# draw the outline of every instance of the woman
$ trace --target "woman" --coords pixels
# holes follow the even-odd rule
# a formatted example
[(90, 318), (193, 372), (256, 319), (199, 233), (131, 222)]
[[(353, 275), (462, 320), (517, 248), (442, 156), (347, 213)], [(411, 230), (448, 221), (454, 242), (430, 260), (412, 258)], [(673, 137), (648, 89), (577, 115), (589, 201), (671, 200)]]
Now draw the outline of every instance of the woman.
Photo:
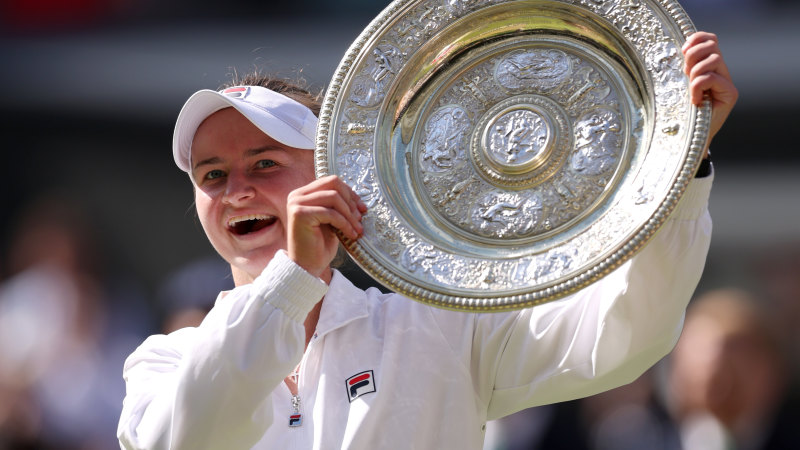
[[(306, 94), (280, 83), (250, 79), (218, 92), (200, 91), (187, 101), (177, 121), (173, 145), (176, 162), (192, 179), (198, 215), (212, 245), (231, 266), (236, 288), (221, 295), (201, 326), (150, 337), (126, 361), (124, 373), (128, 390), (117, 434), (124, 448), (217, 449), (366, 448), (481, 449), (486, 422), (528, 407), (591, 395), (632, 381), (671, 349), (678, 337), (684, 310), (702, 272), (710, 237), (710, 220), (706, 207), (712, 176), (696, 178), (663, 228), (644, 250), (604, 279), (567, 298), (522, 311), (488, 314), (451, 312), (430, 307), (393, 294), (359, 290), (330, 266), (338, 245), (334, 228), (355, 240), (363, 232), (360, 221), (367, 207), (349, 187), (335, 176), (315, 179), (312, 165), (317, 106)], [(697, 32), (684, 46), (693, 102), (699, 103), (706, 91), (714, 100), (711, 135), (718, 131), (738, 97), (713, 35)]]

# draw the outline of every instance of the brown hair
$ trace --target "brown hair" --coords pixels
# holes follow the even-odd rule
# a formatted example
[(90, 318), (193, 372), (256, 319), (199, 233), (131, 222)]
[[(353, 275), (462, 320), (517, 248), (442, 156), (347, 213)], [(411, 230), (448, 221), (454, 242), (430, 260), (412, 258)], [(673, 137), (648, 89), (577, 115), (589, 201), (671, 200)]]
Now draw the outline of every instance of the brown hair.
[(222, 85), (219, 90), (235, 86), (261, 86), (284, 95), (297, 101), (307, 107), (317, 116), (319, 116), (323, 93), (322, 89), (318, 93), (313, 93), (307, 82), (303, 79), (292, 80), (262, 73), (255, 69), (254, 71), (243, 75), (234, 72), (229, 82)]

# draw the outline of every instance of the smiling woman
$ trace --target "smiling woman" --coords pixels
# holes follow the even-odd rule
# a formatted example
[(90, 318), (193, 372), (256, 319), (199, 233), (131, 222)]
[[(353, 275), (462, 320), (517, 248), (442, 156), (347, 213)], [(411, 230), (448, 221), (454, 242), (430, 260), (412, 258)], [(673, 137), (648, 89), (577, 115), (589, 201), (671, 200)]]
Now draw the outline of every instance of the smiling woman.
[[(219, 294), (216, 303), (199, 326), (150, 337), (127, 359), (123, 373), (128, 387), (117, 433), (123, 448), (142, 449), (431, 448), (481, 449), (486, 422), (528, 407), (590, 395), (632, 381), (670, 350), (680, 331), (684, 310), (702, 272), (710, 237), (710, 219), (706, 208), (712, 177), (692, 179), (682, 201), (653, 241), (624, 265), (596, 283), (560, 301), (518, 311), (487, 314), (448, 311), (410, 300), (399, 294), (359, 289), (330, 265), (339, 247), (338, 234), (356, 242), (363, 234), (362, 217), (370, 213), (359, 195), (337, 176), (314, 178), (314, 151), (318, 108), (302, 103), (314, 97), (286, 87), (286, 96), (253, 80), (218, 91), (200, 90), (187, 101), (177, 120), (172, 148), (177, 166), (191, 175), (198, 215), (211, 244), (231, 266), (236, 288)], [(423, 270), (447, 270), (433, 266), (421, 256), (415, 263)], [(706, 40), (707, 57), (719, 54), (714, 40)], [(730, 83), (723, 77), (711, 86), (724, 91)], [(716, 113), (727, 115), (730, 103)]]
[[(313, 153), (307, 149), (292, 147), (270, 137), (233, 107), (227, 107), (214, 112), (199, 125), (191, 145), (191, 160), (199, 161), (192, 166), (192, 178), (195, 185), (195, 202), (200, 221), (211, 243), (220, 255), (231, 264), (236, 285), (251, 283), (279, 249), (287, 249), (287, 199), (290, 192), (313, 181)], [(310, 142), (289, 141), (296, 145), (311, 146)]]
[(297, 250), (288, 242), (290, 222), (286, 209), (293, 206), (297, 212), (295, 224), (307, 224), (314, 230), (325, 229), (324, 234), (302, 226), (293, 228), (293, 232), (308, 243), (324, 244), (315, 251), (303, 250), (295, 260), (306, 270), (326, 280), (330, 279), (330, 252), (338, 250), (338, 240), (328, 233), (331, 226), (342, 230), (355, 239), (361, 231), (359, 198), (336, 177), (316, 181), (309, 197), (295, 196), (296, 201), (289, 202), (289, 193), (314, 181), (313, 154), (319, 99), (300, 85), (258, 74), (250, 74), (233, 81), (242, 84), (226, 87), (219, 91), (201, 90), (188, 100), (177, 120), (173, 143), (176, 164), (189, 174), (195, 186), (195, 202), (200, 220), (212, 245), (231, 266), (236, 285), (251, 283), (279, 249), (284, 249), (292, 256)]

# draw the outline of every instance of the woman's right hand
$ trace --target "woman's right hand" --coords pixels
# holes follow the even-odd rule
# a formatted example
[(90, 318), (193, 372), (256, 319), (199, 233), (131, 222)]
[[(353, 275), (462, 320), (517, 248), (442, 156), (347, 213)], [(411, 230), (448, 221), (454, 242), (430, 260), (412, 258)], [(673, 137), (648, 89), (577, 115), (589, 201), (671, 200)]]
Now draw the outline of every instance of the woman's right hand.
[(339, 230), (347, 237), (354, 240), (358, 239), (363, 232), (361, 219), (367, 208), (358, 195), (337, 176), (333, 175), (316, 180), (291, 192), (287, 198), (288, 232), (287, 252), (289, 257), (308, 272), (328, 282), (330, 281), (330, 265), (337, 252), (339, 242), (334, 230)]

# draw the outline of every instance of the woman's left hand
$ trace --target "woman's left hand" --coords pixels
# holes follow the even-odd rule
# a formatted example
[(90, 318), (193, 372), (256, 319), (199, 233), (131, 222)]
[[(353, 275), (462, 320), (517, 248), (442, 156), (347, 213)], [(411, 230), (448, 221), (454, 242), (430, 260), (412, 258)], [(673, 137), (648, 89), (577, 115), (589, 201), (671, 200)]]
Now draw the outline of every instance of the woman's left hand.
[(709, 144), (726, 120), (738, 98), (738, 91), (734, 85), (729, 71), (720, 50), (717, 36), (711, 33), (699, 31), (689, 36), (682, 48), (686, 63), (685, 71), (689, 76), (691, 101), (696, 105), (701, 105), (705, 94), (709, 94), (712, 104), (712, 114), (708, 138), (704, 152), (704, 158), (707, 153)]

